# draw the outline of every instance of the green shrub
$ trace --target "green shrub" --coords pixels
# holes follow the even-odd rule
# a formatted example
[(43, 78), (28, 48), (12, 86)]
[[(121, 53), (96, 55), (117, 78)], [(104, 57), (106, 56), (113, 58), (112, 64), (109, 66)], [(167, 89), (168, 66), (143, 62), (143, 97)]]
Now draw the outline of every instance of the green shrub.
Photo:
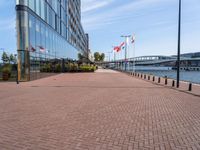
[(40, 69), (41, 72), (51, 72), (52, 70), (52, 66), (49, 64), (44, 64)]
[(12, 69), (12, 65), (8, 64), (5, 64), (2, 69), (2, 74), (3, 80), (8, 80), (11, 76)]
[(3, 73), (7, 73), (10, 74), (11, 72), (11, 68), (9, 67), (3, 67), (2, 71)]
[(78, 70), (78, 64), (74, 63), (72, 65), (72, 70), (73, 72), (77, 72)]
[(97, 69), (94, 69), (97, 67), (90, 65), (81, 65), (80, 68), (81, 71), (84, 72), (93, 72)]
[(56, 73), (60, 73), (62, 70), (61, 64), (56, 64), (55, 67), (55, 71)]

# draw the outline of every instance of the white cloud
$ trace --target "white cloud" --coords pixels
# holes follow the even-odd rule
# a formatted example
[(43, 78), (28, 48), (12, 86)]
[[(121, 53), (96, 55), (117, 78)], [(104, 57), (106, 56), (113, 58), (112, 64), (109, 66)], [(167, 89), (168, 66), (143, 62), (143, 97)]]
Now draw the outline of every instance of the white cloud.
[[(120, 21), (129, 19), (134, 16), (137, 17), (141, 16), (139, 15), (144, 15), (143, 11), (141, 11), (147, 8), (147, 7), (149, 8), (158, 4), (167, 2), (168, 3), (173, 0), (161, 0), (163, 1), (157, 0), (137, 0), (135, 1), (126, 3), (122, 5), (116, 7), (110, 8), (110, 9), (106, 11), (101, 11), (103, 12), (96, 14), (98, 13), (83, 14), (83, 19), (82, 21), (86, 30), (91, 30), (100, 28), (103, 26), (110, 24), (115, 23)], [(84, 0), (87, 1), (94, 1), (92, 0)], [(158, 9), (160, 9), (159, 6)], [(101, 9), (103, 9), (102, 7)]]
[(98, 9), (106, 6), (110, 4), (110, 2), (111, 4), (113, 0), (82, 0), (82, 13), (84, 13)]

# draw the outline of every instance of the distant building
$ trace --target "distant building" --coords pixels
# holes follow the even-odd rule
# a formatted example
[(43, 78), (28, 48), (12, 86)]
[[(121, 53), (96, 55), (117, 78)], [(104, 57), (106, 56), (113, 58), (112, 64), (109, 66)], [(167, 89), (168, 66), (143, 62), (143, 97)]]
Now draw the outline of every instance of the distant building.
[(17, 36), (17, 43), (18, 59), (19, 63), (18, 67), (19, 73), (19, 80), (24, 81), (40, 78), (40, 67), (46, 62), (53, 60), (62, 58), (71, 59), (77, 59), (78, 53), (80, 53), (86, 56), (88, 54), (89, 44), (89, 35), (85, 34), (83, 28), (81, 24), (81, 1), (79, 0), (17, 0), (16, 4), (17, 22), (16, 20)]
[(197, 53), (187, 53), (180, 55), (183, 57), (193, 58), (197, 58), (200, 57), (200, 52), (195, 52)]

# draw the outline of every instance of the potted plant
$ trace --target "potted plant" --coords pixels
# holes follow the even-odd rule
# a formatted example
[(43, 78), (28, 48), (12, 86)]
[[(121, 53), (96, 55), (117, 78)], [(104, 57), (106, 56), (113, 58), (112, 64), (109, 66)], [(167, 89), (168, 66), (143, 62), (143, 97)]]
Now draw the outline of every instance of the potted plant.
[(8, 81), (11, 75), (11, 68), (7, 66), (4, 66), (2, 70), (2, 77), (4, 81)]

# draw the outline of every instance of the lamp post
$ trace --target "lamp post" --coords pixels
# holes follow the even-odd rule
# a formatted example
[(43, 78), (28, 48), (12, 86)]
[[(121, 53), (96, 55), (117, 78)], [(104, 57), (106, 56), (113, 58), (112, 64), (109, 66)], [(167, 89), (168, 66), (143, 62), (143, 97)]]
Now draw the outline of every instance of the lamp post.
[(16, 65), (15, 63), (16, 67), (16, 84), (19, 84), (18, 75), (18, 63), (17, 54), (14, 55), (16, 60)]
[[(114, 57), (114, 65), (116, 69), (116, 60), (117, 62), (116, 57), (116, 53), (114, 49), (113, 53)], [(114, 47), (116, 46), (112, 46), (112, 49), (116, 48)]]
[(180, 84), (180, 57), (181, 43), (181, 0), (179, 0), (179, 11), (178, 26), (178, 43), (177, 58), (177, 88), (179, 88)]
[(124, 37), (125, 39), (125, 71), (127, 71), (127, 62), (126, 64), (127, 56), (127, 41), (129, 37), (130, 39), (131, 35), (123, 35), (120, 37)]
[(108, 62), (109, 65), (109, 69), (110, 67), (111, 59), (110, 54), (113, 52), (111, 51), (112, 52), (109, 51), (108, 53), (109, 57), (108, 55), (109, 59), (109, 64)]

